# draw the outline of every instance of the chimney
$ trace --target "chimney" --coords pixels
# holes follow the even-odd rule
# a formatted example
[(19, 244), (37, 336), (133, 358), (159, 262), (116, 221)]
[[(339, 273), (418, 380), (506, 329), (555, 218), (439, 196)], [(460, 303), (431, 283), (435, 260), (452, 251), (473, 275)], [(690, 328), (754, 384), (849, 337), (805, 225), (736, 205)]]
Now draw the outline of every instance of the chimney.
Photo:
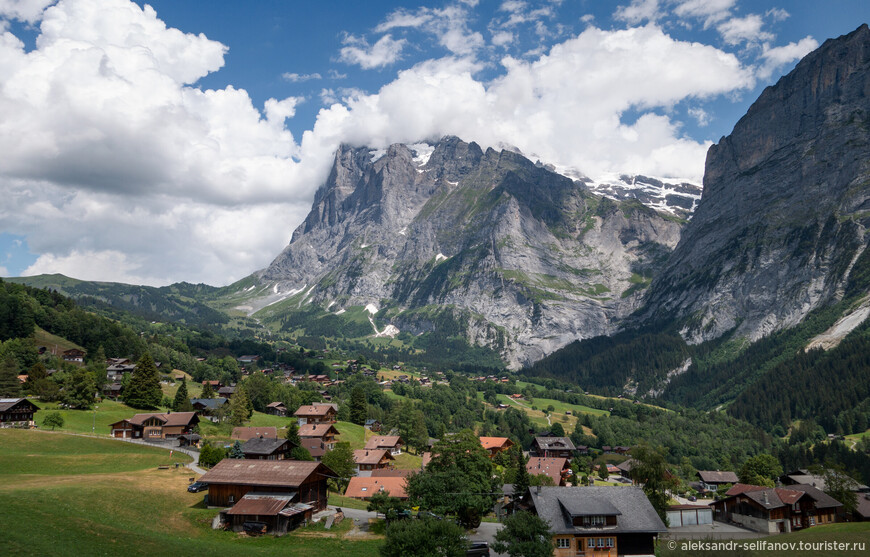
[(765, 491), (763, 493), (763, 501), (765, 505), (768, 505), (769, 503), (768, 493), (769, 492)]
[(541, 488), (541, 486), (539, 485), (537, 486), (536, 487), (536, 493), (539, 494), (540, 494)]

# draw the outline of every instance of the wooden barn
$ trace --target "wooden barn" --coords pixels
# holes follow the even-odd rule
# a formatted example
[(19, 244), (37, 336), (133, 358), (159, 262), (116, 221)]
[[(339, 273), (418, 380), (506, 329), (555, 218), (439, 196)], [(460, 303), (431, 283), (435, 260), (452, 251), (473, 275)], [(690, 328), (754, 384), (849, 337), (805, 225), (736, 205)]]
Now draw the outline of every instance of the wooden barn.
[(266, 460), (224, 459), (198, 480), (209, 485), (207, 501), (210, 506), (233, 506), (249, 493), (293, 494), (291, 502), (309, 504), (317, 511), (325, 509), (327, 504), (327, 479), (336, 477), (335, 473), (321, 463), (305, 461), (286, 460), (274, 461)]

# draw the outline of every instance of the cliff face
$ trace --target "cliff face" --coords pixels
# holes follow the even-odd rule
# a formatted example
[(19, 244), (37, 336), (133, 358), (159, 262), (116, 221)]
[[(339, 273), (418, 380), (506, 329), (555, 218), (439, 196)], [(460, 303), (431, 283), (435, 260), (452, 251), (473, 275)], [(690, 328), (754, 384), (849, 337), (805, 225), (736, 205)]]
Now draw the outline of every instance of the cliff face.
[(841, 298), (855, 262), (867, 244), (866, 228), (870, 221), (870, 31), (865, 24), (851, 34), (825, 42), (818, 50), (806, 56), (793, 71), (765, 90), (731, 132), (708, 151), (702, 198), (664, 272), (652, 282), (643, 316), (647, 320), (677, 318), (683, 322), (683, 335), (694, 343), (716, 337), (733, 328), (752, 339), (799, 322), (813, 309)]
[(511, 151), (486, 150), (455, 138), (445, 138), (436, 145), (393, 145), (384, 152), (343, 146), (337, 153), (330, 177), (317, 194), (311, 213), (293, 235), (291, 242), (268, 268), (258, 274), (261, 284), (273, 284), (271, 301), (304, 292), (298, 306), (313, 303), (334, 314), (352, 306), (367, 306), (384, 326), (387, 322), (397, 330), (417, 334), (435, 328), (434, 314), (448, 310), (462, 323), (460, 329), (471, 342), (497, 348), (512, 367), (534, 361), (573, 340), (610, 333), (621, 318), (637, 308), (639, 294), (678, 241), (681, 226), (677, 219), (665, 217), (635, 201), (617, 202), (590, 194), (582, 185), (539, 166)]

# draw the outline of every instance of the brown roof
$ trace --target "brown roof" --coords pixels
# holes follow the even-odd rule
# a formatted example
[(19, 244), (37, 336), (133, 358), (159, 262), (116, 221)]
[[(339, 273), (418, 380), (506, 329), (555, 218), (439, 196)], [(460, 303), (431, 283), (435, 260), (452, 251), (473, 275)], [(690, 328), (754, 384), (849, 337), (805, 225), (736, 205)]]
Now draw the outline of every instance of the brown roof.
[(320, 462), (285, 460), (277, 461), (263, 460), (223, 459), (198, 480), (208, 484), (298, 487), (303, 483), (313, 474), (317, 473), (330, 476), (335, 476), (333, 472)]
[(306, 417), (310, 416), (315, 417), (323, 417), (328, 415), (331, 411), (334, 412), (335, 410), (334, 406), (330, 404), (317, 404), (313, 405), (305, 405), (301, 406), (294, 412), (294, 416), (301, 417)]
[[(811, 497), (815, 502), (815, 508), (826, 508), (842, 506), (842, 503), (822, 491), (816, 487), (806, 484), (788, 485), (788, 490), (800, 491), (805, 493)], [(862, 494), (858, 494), (860, 499)]]
[(307, 424), (299, 427), (298, 433), (300, 437), (304, 438), (307, 437), (321, 439), (329, 433), (332, 433), (336, 435), (340, 433), (333, 424)]
[(730, 483), (735, 484), (739, 482), (739, 480), (735, 472), (731, 471), (698, 471), (697, 473), (701, 480), (706, 483)]
[(269, 439), (277, 439), (277, 427), (235, 427), (232, 432), (231, 439), (236, 440), (246, 441), (253, 438), (263, 437)]
[(141, 425), (151, 417), (155, 417), (163, 422), (163, 427), (182, 426), (188, 425), (194, 418), (198, 419), (195, 412), (177, 412), (173, 413), (149, 413), (137, 414), (127, 420), (132, 424), (137, 425)]
[(513, 445), (513, 443), (509, 438), (501, 437), (480, 437), (480, 441), (483, 448), (488, 450), (496, 448), (507, 448)]
[(268, 408), (274, 408), (285, 407), (284, 403), (279, 401), (280, 402), (273, 402), (268, 404), (267, 407)]
[(344, 496), (356, 498), (368, 498), (380, 491), (388, 491), (390, 496), (400, 498), (407, 498), (406, 487), (406, 481), (404, 477), (352, 477), (350, 481)]
[(556, 486), (560, 485), (562, 478), (562, 472), (568, 465), (568, 459), (564, 458), (558, 458), (530, 457), (526, 465), (526, 469), (530, 475), (545, 475), (551, 478)]
[(20, 404), (28, 405), (35, 410), (40, 410), (37, 406), (28, 400), (24, 398), (0, 398), (0, 411), (6, 411)]
[(402, 444), (402, 440), (400, 436), (373, 436), (365, 443), (365, 449), (371, 450), (381, 448), (391, 448)]
[(353, 451), (353, 457), (356, 464), (379, 464), (385, 457), (389, 460), (394, 460), (394, 459), (387, 449), (374, 449), (372, 450), (362, 449)]
[(248, 515), (275, 516), (290, 503), (292, 496), (271, 496), (246, 494), (226, 513), (229, 515)]

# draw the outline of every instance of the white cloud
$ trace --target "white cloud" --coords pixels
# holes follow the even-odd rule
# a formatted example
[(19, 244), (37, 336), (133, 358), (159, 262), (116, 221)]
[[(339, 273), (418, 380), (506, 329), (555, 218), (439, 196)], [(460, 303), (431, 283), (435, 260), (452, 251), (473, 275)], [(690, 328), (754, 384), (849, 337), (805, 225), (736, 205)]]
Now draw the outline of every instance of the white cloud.
[(494, 33), (491, 40), (492, 44), (496, 46), (505, 46), (511, 44), (515, 39), (514, 34), (508, 31), (499, 31)]
[(678, 16), (683, 18), (690, 17), (695, 19), (704, 20), (704, 27), (705, 29), (728, 17), (737, 0), (683, 0), (678, 2), (673, 12)]
[(762, 17), (754, 13), (742, 18), (733, 18), (725, 21), (717, 26), (717, 30), (722, 36), (726, 43), (731, 45), (735, 45), (745, 42), (754, 43), (773, 40), (775, 38), (773, 34), (762, 30), (763, 22)]
[(34, 23), (40, 19), (45, 8), (54, 3), (57, 0), (0, 0), (0, 17), (4, 17), (18, 20), (30, 23)]
[(389, 15), (386, 21), (380, 24), (375, 28), (375, 32), (382, 33), (389, 31), (395, 28), (419, 28), (431, 21), (433, 16), (429, 10), (424, 8), (417, 12), (416, 14), (400, 8)]
[(777, 70), (788, 64), (802, 59), (805, 55), (819, 47), (818, 43), (812, 36), (807, 36), (796, 43), (791, 41), (788, 45), (777, 47), (770, 47), (766, 42), (763, 46), (763, 51), (761, 56), (762, 62), (757, 71), (757, 76), (761, 79), (767, 79)]
[(364, 38), (348, 34), (343, 41), (346, 46), (341, 49), (339, 60), (346, 63), (359, 65), (362, 69), (372, 69), (387, 66), (397, 61), (401, 56), (401, 52), (407, 41), (403, 39), (395, 40), (388, 34), (379, 39), (375, 44), (370, 46)]
[(0, 277), (9, 277), (10, 273), (6, 266), (0, 266)]
[(321, 73), (301, 74), (297, 73), (285, 72), (281, 77), (287, 81), (297, 83), (312, 80), (318, 80), (322, 79)]
[(625, 21), (632, 25), (648, 21), (654, 22), (663, 15), (659, 10), (658, 0), (632, 0), (631, 4), (627, 6), (619, 6), (614, 13), (614, 19)]
[[(435, 36), (440, 44), (454, 54), (465, 56), (473, 53), (484, 46), (485, 42), (481, 33), (468, 29), (468, 9), (457, 4), (448, 6), (442, 9), (434, 9), (426, 7), (420, 7), (415, 13), (401, 8), (391, 13), (386, 20), (375, 28), (375, 32), (384, 32), (397, 28), (415, 28)], [(474, 7), (477, 2), (464, 2), (470, 7)]]
[(595, 20), (595, 16), (592, 14), (584, 14), (580, 19), (582, 22), (587, 23), (591, 23)]
[(769, 17), (770, 17), (775, 21), (782, 21), (790, 17), (790, 13), (784, 9), (776, 8), (771, 8), (764, 14)]
[(711, 119), (709, 114), (703, 109), (699, 107), (693, 107), (688, 109), (688, 114), (695, 119), (699, 127), (704, 127), (708, 125)]

